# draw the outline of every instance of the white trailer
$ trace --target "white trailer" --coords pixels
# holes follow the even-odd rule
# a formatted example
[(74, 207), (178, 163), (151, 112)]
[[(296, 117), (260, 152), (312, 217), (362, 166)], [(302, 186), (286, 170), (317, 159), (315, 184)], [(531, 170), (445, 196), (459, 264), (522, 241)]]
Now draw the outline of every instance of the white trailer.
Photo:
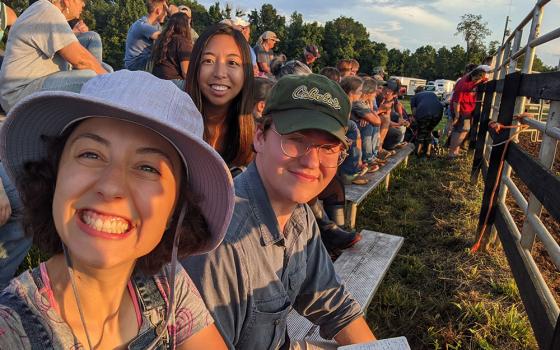
[(450, 94), (453, 90), (455, 85), (455, 81), (442, 79), (438, 79), (434, 81), (436, 95), (440, 96), (441, 97)]
[(391, 76), (390, 79), (396, 79), (400, 80), (401, 83), (403, 88), (406, 88), (406, 94), (407, 96), (411, 96), (415, 94), (415, 89), (419, 86), (425, 86), (427, 81), (424, 79), (415, 78), (409, 77)]

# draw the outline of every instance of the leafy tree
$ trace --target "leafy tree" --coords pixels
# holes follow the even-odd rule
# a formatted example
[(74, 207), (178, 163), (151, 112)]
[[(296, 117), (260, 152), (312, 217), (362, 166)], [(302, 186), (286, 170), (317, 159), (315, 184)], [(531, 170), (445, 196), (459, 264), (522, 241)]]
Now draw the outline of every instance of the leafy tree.
[(325, 60), (327, 64), (335, 66), (339, 59), (346, 59), (353, 58), (360, 59), (359, 51), (372, 52), (371, 44), (367, 30), (364, 25), (356, 21), (352, 18), (342, 16), (332, 21), (328, 21), (325, 25), (325, 32), (323, 44), (325, 51)]
[(410, 50), (404, 50), (401, 52), (400, 50), (393, 48), (388, 51), (388, 60), (386, 70), (389, 75), (400, 76), (404, 75), (406, 61), (410, 58)]
[(486, 37), (492, 33), (488, 28), (488, 23), (484, 22), (481, 15), (468, 14), (464, 14), (461, 18), (461, 22), (457, 26), (457, 31), (455, 35), (461, 34), (466, 42), (467, 54), (467, 60), (471, 60), (472, 51), (479, 51), (480, 47), (483, 47), (483, 43)]
[(323, 65), (321, 61), (322, 61), (324, 54), (322, 46), (324, 32), (324, 28), (316, 22), (310, 23), (304, 23), (302, 14), (294, 11), (290, 17), (290, 23), (288, 27), (286, 27), (286, 37), (284, 41), (280, 43), (280, 51), (284, 52), (289, 59), (297, 59), (301, 60), (303, 49), (306, 45), (313, 44), (317, 46), (321, 55), (321, 57), (315, 66)]
[(202, 33), (205, 29), (214, 23), (205, 7), (194, 0), (171, 0), (170, 3), (177, 5), (184, 5), (188, 6), (191, 10), (192, 14), (192, 26), (198, 33)]
[(266, 31), (271, 31), (275, 33), (280, 40), (280, 47), (275, 47), (275, 50), (281, 51), (281, 49), (285, 49), (286, 29), (286, 21), (285, 17), (278, 14), (276, 9), (270, 4), (263, 4), (260, 11), (254, 10), (248, 15), (251, 26), (251, 42), (256, 42), (259, 36)]

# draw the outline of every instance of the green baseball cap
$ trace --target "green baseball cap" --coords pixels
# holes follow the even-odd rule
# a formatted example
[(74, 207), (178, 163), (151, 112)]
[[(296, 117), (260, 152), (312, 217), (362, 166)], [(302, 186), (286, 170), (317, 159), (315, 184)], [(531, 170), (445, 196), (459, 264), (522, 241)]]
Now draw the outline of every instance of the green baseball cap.
[(270, 116), (273, 120), (277, 131), (281, 134), (287, 134), (303, 130), (322, 130), (334, 136), (347, 146), (346, 133), (351, 108), (349, 98), (338, 84), (324, 76), (315, 74), (307, 75), (287, 75), (278, 80), (270, 92), (263, 115)]

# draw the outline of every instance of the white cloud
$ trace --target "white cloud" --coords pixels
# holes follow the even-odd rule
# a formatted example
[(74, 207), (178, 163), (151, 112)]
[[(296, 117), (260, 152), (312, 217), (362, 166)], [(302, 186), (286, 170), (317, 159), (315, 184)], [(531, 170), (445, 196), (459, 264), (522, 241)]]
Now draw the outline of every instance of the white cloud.
[(384, 22), (374, 23), (374, 26), (367, 27), (368, 32), (371, 40), (384, 43), (390, 48), (396, 48), (401, 49), (402, 47), (400, 39), (401, 34), (399, 33), (402, 29), (402, 25), (399, 21), (391, 20)]
[(388, 5), (384, 6), (374, 6), (368, 10), (373, 13), (379, 13), (390, 17), (397, 18), (410, 23), (434, 28), (445, 29), (453, 28), (454, 24), (445, 18), (430, 12), (422, 7), (405, 5), (406, 6), (397, 6)]

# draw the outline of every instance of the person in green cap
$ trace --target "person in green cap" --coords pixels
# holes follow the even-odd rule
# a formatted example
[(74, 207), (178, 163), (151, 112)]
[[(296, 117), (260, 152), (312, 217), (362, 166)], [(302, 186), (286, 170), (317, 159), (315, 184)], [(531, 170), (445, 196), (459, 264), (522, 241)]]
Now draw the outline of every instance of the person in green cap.
[(287, 315), (293, 309), (319, 326), (321, 337), (334, 340), (341, 345), (369, 342), (375, 339), (364, 318), (360, 306), (349, 294), (336, 274), (330, 258), (320, 239), (318, 227), (312, 212), (306, 203), (320, 193), (334, 177), (338, 167), (346, 156), (347, 142), (345, 134), (350, 112), (350, 101), (338, 84), (323, 76), (311, 74), (304, 76), (289, 75), (280, 79), (270, 92), (263, 115), (255, 133), (253, 145), (256, 156), (245, 172), (235, 178), (236, 201), (233, 218), (222, 244), (211, 253), (186, 259), (183, 263), (200, 292), (229, 348), (244, 349), (271, 349), (288, 348), (290, 340), (287, 334)]

